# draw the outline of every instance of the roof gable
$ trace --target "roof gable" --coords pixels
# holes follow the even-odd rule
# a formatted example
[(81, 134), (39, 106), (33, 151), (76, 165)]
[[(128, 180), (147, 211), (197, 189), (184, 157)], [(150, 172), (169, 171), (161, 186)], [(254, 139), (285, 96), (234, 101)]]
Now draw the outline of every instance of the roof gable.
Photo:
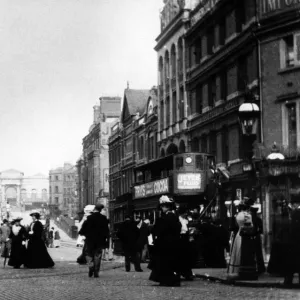
[(122, 110), (122, 115), (121, 122), (123, 123), (124, 119), (125, 121), (129, 116), (133, 116), (137, 114), (138, 112), (141, 116), (145, 111), (147, 102), (150, 94), (150, 90), (143, 90), (125, 89), (124, 94), (124, 98)]

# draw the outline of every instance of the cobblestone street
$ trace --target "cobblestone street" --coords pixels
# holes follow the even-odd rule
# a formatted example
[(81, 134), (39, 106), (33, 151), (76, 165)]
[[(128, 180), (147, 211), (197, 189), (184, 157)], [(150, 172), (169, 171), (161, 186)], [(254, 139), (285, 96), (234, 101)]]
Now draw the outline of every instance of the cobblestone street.
[(112, 299), (116, 300), (127, 299), (213, 299), (300, 299), (300, 291), (295, 289), (246, 288), (224, 285), (205, 281), (198, 279), (192, 282), (182, 282), (182, 286), (174, 288), (164, 287), (160, 287), (156, 284), (148, 280), (149, 274), (145, 264), (143, 265), (144, 273), (131, 272), (127, 274), (124, 270), (124, 266), (120, 267), (120, 263), (110, 262), (104, 262), (100, 274), (100, 278), (89, 278), (87, 274), (87, 267), (77, 265), (73, 259), (80, 253), (81, 249), (69, 248), (62, 247), (58, 249), (50, 249), (50, 253), (57, 263), (54, 269), (38, 270), (32, 270), (24, 269), (16, 270), (9, 267), (0, 269), (0, 300), (13, 300), (26, 299), (35, 300), (39, 299), (46, 300), (51, 299), (60, 300), (73, 300)]

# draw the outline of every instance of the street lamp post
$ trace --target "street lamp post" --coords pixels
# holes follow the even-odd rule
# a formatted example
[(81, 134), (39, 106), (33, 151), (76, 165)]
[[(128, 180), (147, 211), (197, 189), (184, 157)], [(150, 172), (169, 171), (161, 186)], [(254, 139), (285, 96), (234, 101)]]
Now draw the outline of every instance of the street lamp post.
[[(253, 92), (249, 90), (245, 93), (245, 102), (240, 105), (238, 112), (239, 120), (244, 138), (243, 144), (247, 150), (247, 163), (243, 165), (243, 172), (251, 172), (253, 181), (256, 180), (255, 166), (253, 164), (253, 142), (255, 141), (258, 129), (259, 120), (260, 114), (259, 106), (255, 102), (257, 99), (257, 95), (253, 94)], [(250, 185), (248, 192), (249, 194), (252, 190), (252, 179)], [(251, 197), (253, 195), (248, 195)]]

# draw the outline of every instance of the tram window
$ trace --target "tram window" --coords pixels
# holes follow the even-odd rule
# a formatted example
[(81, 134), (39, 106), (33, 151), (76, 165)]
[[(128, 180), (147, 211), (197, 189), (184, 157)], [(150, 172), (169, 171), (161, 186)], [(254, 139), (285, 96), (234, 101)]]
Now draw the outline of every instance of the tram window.
[(201, 155), (196, 155), (196, 169), (204, 170), (203, 169), (203, 156)]
[(183, 166), (183, 157), (177, 157), (176, 160), (176, 170), (180, 170)]
[(213, 156), (208, 156), (207, 159), (207, 164), (208, 168), (214, 168), (215, 166), (215, 157)]

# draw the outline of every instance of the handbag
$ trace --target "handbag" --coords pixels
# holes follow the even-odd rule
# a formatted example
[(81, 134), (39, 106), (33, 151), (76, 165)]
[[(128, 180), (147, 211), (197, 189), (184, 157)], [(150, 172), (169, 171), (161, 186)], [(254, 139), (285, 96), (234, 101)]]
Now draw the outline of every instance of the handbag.
[(245, 226), (241, 227), (240, 232), (240, 236), (245, 237), (252, 237), (256, 235), (256, 232), (254, 226), (252, 224), (246, 225), (245, 223)]

